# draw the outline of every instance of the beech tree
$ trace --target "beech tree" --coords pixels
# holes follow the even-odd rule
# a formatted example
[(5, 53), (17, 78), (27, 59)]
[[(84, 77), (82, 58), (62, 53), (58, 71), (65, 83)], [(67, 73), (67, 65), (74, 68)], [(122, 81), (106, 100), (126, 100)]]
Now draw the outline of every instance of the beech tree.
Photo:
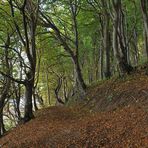
[[(19, 37), (19, 42), (21, 42), (21, 46), (23, 46), (25, 52), (27, 57), (28, 63), (27, 67), (25, 67), (25, 72), (24, 70), (25, 78), (24, 80), (19, 80), (15, 78), (10, 75), (1, 72), (1, 74), (16, 82), (17, 83), (22, 84), (24, 85), (26, 90), (25, 95), (25, 111), (24, 120), (25, 122), (31, 120), (29, 119), (33, 118), (32, 104), (32, 98), (34, 85), (36, 68), (36, 36), (35, 36), (37, 25), (38, 16), (39, 6), (39, 2), (41, 1), (36, 1), (36, 2), (24, 0), (23, 3), (18, 2), (16, 1), (10, 0), (8, 2), (10, 9), (10, 13), (12, 21), (14, 27), (18, 37)], [(14, 48), (9, 48), (12, 49), (21, 57), (25, 64), (26, 57), (22, 57), (22, 56), (19, 52), (19, 50), (15, 50)], [(20, 15), (18, 15), (22, 18), (20, 20), (21, 24), (18, 23), (16, 19), (19, 11), (20, 13)], [(11, 39), (9, 39), (10, 41), (8, 42), (11, 42)], [(22, 28), (19, 27), (21, 26)]]
[[(41, 12), (42, 20), (42, 26), (53, 29), (55, 33), (55, 38), (59, 40), (60, 44), (62, 45), (65, 50), (70, 56), (74, 65), (75, 83), (75, 84), (77, 88), (81, 93), (81, 94), (85, 94), (86, 85), (83, 78), (80, 66), (79, 59), (79, 36), (77, 22), (77, 16), (79, 12), (79, 6), (80, 2), (79, 1), (75, 1), (71, 0), (68, 2), (68, 6), (70, 10), (71, 16), (72, 30), (73, 28), (72, 33), (74, 33), (74, 38), (75, 39), (71, 40), (71, 37), (67, 37), (67, 34), (64, 35), (56, 25), (53, 21), (51, 17), (43, 12)], [(73, 45), (71, 48), (69, 41), (71, 41)], [(74, 49), (74, 50), (72, 49), (73, 47)]]
[(123, 13), (121, 0), (117, 1), (116, 0), (112, 0), (113, 8), (114, 9), (113, 16), (113, 46), (115, 55), (118, 62), (118, 64), (120, 71), (121, 75), (123, 75), (125, 73), (129, 73), (132, 69), (132, 68), (129, 62), (128, 57), (128, 52), (126, 39), (124, 26), (125, 25), (124, 22), (124, 13)]
[[(25, 74), (26, 76), (24, 81), (22, 82), (25, 86), (26, 91), (25, 94), (25, 111), (24, 120), (27, 121), (33, 118), (32, 105), (32, 98), (34, 85), (36, 68), (36, 36), (35, 36), (37, 25), (38, 16), (39, 8), (39, 2), (41, 1), (36, 1), (36, 2), (24, 0), (22, 5), (20, 5), (16, 2), (14, 2), (11, 0), (9, 2), (9, 4), (11, 8), (11, 13), (13, 20), (13, 22), (19, 37), (22, 44), (24, 46), (28, 61), (29, 61), (29, 67)], [(20, 11), (22, 19), (23, 33), (22, 32), (19, 27), (15, 19), (15, 9), (17, 8), (18, 11)], [(14, 7), (15, 5), (16, 7)]]
[(147, 11), (148, 7), (148, 2), (146, 0), (142, 0), (140, 1), (141, 3), (141, 7), (143, 19), (144, 29), (144, 35), (145, 49), (148, 57), (148, 9)]

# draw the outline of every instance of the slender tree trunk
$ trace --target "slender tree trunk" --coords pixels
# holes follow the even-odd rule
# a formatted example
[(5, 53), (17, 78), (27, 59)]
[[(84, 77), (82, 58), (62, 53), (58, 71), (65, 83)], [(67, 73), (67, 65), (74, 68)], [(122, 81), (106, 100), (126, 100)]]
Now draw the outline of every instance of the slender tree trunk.
[(92, 72), (93, 72), (91, 68), (90, 66), (88, 69), (88, 81), (90, 85), (93, 81), (93, 77)]
[(105, 56), (105, 76), (106, 78), (110, 78), (111, 77), (110, 64), (110, 47), (111, 49), (110, 43), (110, 39), (109, 24), (109, 15), (107, 14), (105, 14), (105, 19), (104, 34), (104, 42)]
[[(10, 79), (6, 77), (4, 82), (5, 82), (4, 86), (3, 87), (2, 94), (0, 96), (0, 136), (2, 136), (4, 134), (5, 130), (4, 124), (3, 121), (3, 110), (6, 98), (7, 98), (8, 92), (10, 88), (11, 82), (11, 80)], [(5, 53), (4, 62), (6, 66), (5, 68), (7, 75), (11, 75), (12, 70), (9, 63), (8, 56), (9, 53), (8, 50), (10, 43), (10, 37), (8, 33), (6, 44), (5, 42)]]
[(105, 64), (105, 72), (104, 74), (105, 78), (110, 78), (111, 74), (110, 67), (110, 47), (111, 49), (110, 42), (110, 31), (109, 27), (110, 21), (110, 16), (108, 10), (107, 2), (103, 0), (101, 0), (102, 8), (103, 6), (104, 15), (103, 24), (102, 29), (103, 29), (102, 33), (103, 39), (103, 46), (105, 54), (105, 60), (104, 58)]
[(86, 86), (84, 82), (84, 79), (83, 79), (81, 70), (79, 60), (79, 34), (78, 29), (77, 18), (78, 8), (77, 3), (75, 0), (74, 3), (70, 0), (70, 9), (71, 7), (70, 11), (71, 10), (73, 25), (73, 29), (75, 40), (74, 39), (75, 45), (75, 53), (73, 57), (72, 56), (73, 60), (72, 58), (74, 64), (76, 80), (76, 87), (78, 87), (78, 91), (79, 89), (81, 93), (85, 94)]
[[(5, 127), (3, 121), (3, 114), (2, 113), (3, 111), (0, 111), (0, 137), (6, 132)], [(3, 108), (1, 109), (3, 110)]]
[(16, 101), (16, 109), (18, 117), (18, 120), (22, 119), (21, 118), (20, 105), (20, 97), (18, 97)]
[(133, 37), (132, 46), (133, 44), (134, 50), (134, 65), (136, 65), (137, 67), (139, 59), (139, 55), (138, 50), (139, 52), (138, 45), (138, 37), (137, 33), (136, 28), (134, 28)]
[(66, 77), (64, 78), (63, 79), (63, 97), (65, 101), (66, 104), (68, 101), (68, 96), (67, 87), (68, 89), (67, 81)]
[(14, 103), (15, 112), (18, 119), (19, 122), (21, 119), (21, 115), (19, 106), (20, 104), (20, 84), (17, 85), (19, 86), (15, 86), (15, 82), (12, 82), (13, 86), (16, 99), (16, 100), (13, 101)]
[(34, 117), (32, 108), (33, 108), (32, 102), (33, 90), (34, 85), (33, 81), (28, 81), (25, 86), (25, 92), (26, 90), (25, 95), (25, 109), (24, 122), (26, 122), (33, 118)]
[(33, 94), (33, 98), (34, 108), (36, 112), (38, 110), (37, 101), (36, 103), (37, 99), (37, 93), (36, 95), (34, 91)]
[(113, 26), (113, 44), (114, 54), (117, 60), (117, 65), (119, 65), (120, 61), (120, 54), (118, 44), (118, 38), (117, 34), (118, 30), (117, 32), (118, 28), (118, 22), (119, 24), (118, 20), (118, 16), (119, 17), (117, 13), (115, 11), (114, 15)]
[(5, 129), (3, 121), (3, 113), (4, 101), (6, 97), (5, 98), (6, 94), (4, 97), (4, 93), (3, 95), (3, 99), (1, 96), (0, 100), (1, 98), (0, 103), (0, 137), (3, 135), (6, 130)]
[(54, 91), (55, 93), (56, 101), (56, 105), (60, 105), (58, 104), (63, 105), (66, 103), (61, 99), (61, 97), (59, 95), (60, 90), (62, 85), (62, 78), (60, 77), (58, 77), (58, 82), (57, 86)]
[(104, 74), (104, 55), (103, 46), (101, 46), (100, 51), (100, 79), (103, 80)]
[(48, 82), (49, 84), (49, 78), (48, 71), (46, 71), (46, 79), (47, 91), (47, 96), (49, 105), (51, 105), (50, 94), (50, 90)]
[(148, 38), (146, 34), (145, 30), (143, 31), (144, 41), (144, 48), (147, 58), (147, 62), (148, 60)]
[(78, 90), (82, 91), (80, 92), (84, 94), (85, 94), (86, 86), (83, 79), (82, 75), (81, 70), (77, 56), (75, 56), (72, 58), (74, 65), (75, 77), (76, 87), (78, 87)]

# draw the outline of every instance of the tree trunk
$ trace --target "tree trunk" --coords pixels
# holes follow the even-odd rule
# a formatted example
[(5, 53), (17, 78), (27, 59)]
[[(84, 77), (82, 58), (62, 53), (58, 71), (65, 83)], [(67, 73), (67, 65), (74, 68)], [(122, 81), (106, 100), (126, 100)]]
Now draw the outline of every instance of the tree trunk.
[(63, 97), (65, 101), (65, 103), (67, 103), (69, 98), (68, 99), (68, 95), (67, 88), (68, 88), (67, 81), (66, 77), (64, 78), (63, 79)]
[(35, 111), (39, 110), (38, 109), (37, 102), (36, 102), (37, 100), (37, 96), (34, 92), (33, 96), (34, 108)]
[(50, 90), (48, 82), (49, 84), (49, 78), (48, 71), (46, 71), (46, 79), (47, 91), (47, 96), (49, 105), (51, 105), (50, 94)]
[(105, 14), (105, 20), (104, 35), (104, 43), (105, 57), (105, 76), (106, 78), (110, 78), (111, 77), (110, 64), (110, 47), (111, 49), (110, 44), (110, 39), (109, 24), (109, 15), (107, 14)]
[(136, 28), (134, 28), (133, 37), (132, 46), (133, 44), (134, 50), (134, 65), (137, 66), (138, 65), (139, 55), (138, 50), (139, 52), (138, 45), (138, 37), (137, 33)]
[(59, 95), (60, 90), (62, 86), (62, 78), (60, 77), (58, 77), (58, 82), (57, 86), (54, 91), (55, 93), (56, 101), (56, 105), (62, 104), (63, 106), (65, 103), (61, 98)]
[(25, 109), (24, 122), (26, 122), (30, 120), (34, 117), (32, 107), (33, 107), (32, 102), (33, 91), (34, 83), (29, 81), (28, 81), (25, 86), (26, 91), (25, 89), (26, 93), (25, 91)]
[(3, 110), (4, 104), (5, 96), (3, 96), (4, 98), (1, 98), (0, 103), (0, 137), (3, 135), (6, 130), (5, 129), (3, 121)]
[[(11, 81), (10, 79), (6, 77), (4, 81), (4, 85), (2, 89), (2, 93), (0, 95), (0, 135), (1, 137), (3, 133), (4, 135), (5, 129), (3, 122), (3, 110), (5, 103), (5, 101), (7, 97), (9, 89), (10, 89)], [(11, 75), (12, 70), (10, 66), (9, 59), (8, 55), (9, 55), (8, 49), (10, 44), (10, 37), (8, 33), (6, 44), (5, 42), (5, 54), (4, 61), (4, 65), (6, 65), (5, 69), (7, 74), (7, 75)]]
[(5, 102), (5, 100), (7, 97), (8, 92), (10, 87), (10, 83), (11, 83), (9, 79), (7, 77), (6, 79), (6, 85), (5, 85), (2, 93), (0, 99), (0, 136), (2, 136), (6, 130), (5, 129), (3, 122), (3, 110)]
[(92, 72), (93, 72), (91, 65), (88, 69), (88, 81), (90, 85), (93, 81), (93, 76)]
[(104, 73), (103, 75), (104, 67), (104, 62), (103, 64), (104, 58), (104, 54), (103, 47), (104, 46), (100, 47), (100, 79), (103, 80), (103, 79)]
[(2, 115), (3, 110), (2, 113), (0, 110), (0, 137), (6, 132), (5, 127), (3, 121), (3, 113)]
[(20, 108), (20, 100), (19, 96), (16, 100), (16, 109), (18, 117), (18, 120), (22, 119), (21, 118), (21, 114), (19, 106)]
[(126, 73), (128, 73), (129, 74), (132, 70), (133, 69), (131, 65), (130, 66), (127, 60), (127, 50), (125, 46), (126, 46), (126, 44), (124, 32), (123, 25), (124, 25), (123, 22), (123, 18), (124, 20), (121, 8), (121, 0), (115, 1), (117, 0), (112, 0), (113, 5), (114, 9), (114, 13), (113, 28), (113, 46), (115, 55), (117, 60), (117, 64), (119, 68), (120, 77), (121, 76), (122, 76)]
[(86, 86), (83, 79), (82, 75), (81, 70), (77, 56), (74, 56), (72, 59), (74, 64), (75, 78), (76, 86), (74, 87), (78, 87), (77, 88), (82, 94), (83, 96), (86, 92)]
[(145, 50), (147, 54), (147, 60), (148, 58), (148, 15), (147, 11), (148, 7), (148, 3), (147, 0), (141, 0), (141, 7), (143, 19), (144, 29), (144, 38)]
[(147, 57), (147, 62), (148, 60), (148, 36), (146, 34), (145, 29), (143, 35), (144, 33), (144, 49), (146, 53)]
[(147, 35), (148, 38), (148, 14), (147, 10), (148, 8), (148, 4), (147, 0), (141, 0), (141, 8), (143, 17), (144, 27), (145, 31)]

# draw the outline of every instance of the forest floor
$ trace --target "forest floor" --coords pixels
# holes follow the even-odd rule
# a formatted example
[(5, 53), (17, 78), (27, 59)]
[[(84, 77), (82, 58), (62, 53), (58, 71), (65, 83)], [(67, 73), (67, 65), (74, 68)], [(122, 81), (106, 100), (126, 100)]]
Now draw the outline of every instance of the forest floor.
[(35, 114), (36, 118), (32, 120), (24, 125), (20, 125), (12, 130), (6, 135), (0, 139), (0, 147), (5, 148), (12, 148), (16, 147), (21, 148), (65, 148), (63, 147), (72, 148), (128, 148), (148, 148), (148, 81), (148, 77), (141, 71), (136, 73), (122, 79), (113, 79), (105, 81), (97, 85), (89, 87), (87, 96), (88, 102), (84, 104), (79, 108), (75, 107), (63, 107), (59, 106), (55, 107), (51, 107), (37, 111)]

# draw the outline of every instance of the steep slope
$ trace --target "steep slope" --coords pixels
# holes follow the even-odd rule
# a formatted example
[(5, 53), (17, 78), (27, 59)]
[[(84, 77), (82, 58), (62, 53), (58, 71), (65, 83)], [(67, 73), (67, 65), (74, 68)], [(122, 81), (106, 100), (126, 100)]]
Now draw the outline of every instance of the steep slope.
[(86, 112), (82, 114), (82, 113), (67, 108), (61, 107), (53, 107), (40, 112), (42, 113), (37, 116), (37, 118), (24, 125), (20, 126), (13, 130), (7, 135), (0, 140), (0, 145), (4, 148), (11, 148), (15, 147), (22, 148), (32, 148), (30, 147), (38, 148), (49, 147), (53, 148), (60, 147), (58, 148), (69, 147), (76, 147), (80, 148), (85, 147), (89, 148), (100, 147), (117, 147), (117, 148), (121, 147), (126, 148), (124, 147), (144, 148), (148, 146), (148, 113), (141, 108), (133, 107), (127, 107), (123, 109), (114, 111), (115, 112), (99, 113), (91, 114)]
[(123, 78), (120, 79), (116, 78), (111, 79), (104, 82), (99, 85), (93, 86), (88, 89), (88, 94), (87, 96), (89, 101), (86, 104), (86, 106), (93, 110), (100, 111), (108, 111), (115, 110), (120, 107), (121, 108), (125, 106), (127, 106), (131, 104), (133, 105), (136, 104), (148, 108), (148, 77), (146, 74), (145, 76), (145, 71), (140, 70), (140, 71)]
[(24, 125), (21, 125), (11, 131), (6, 135), (0, 139), (0, 144), (2, 148), (11, 148), (15, 147), (20, 148), (41, 148), (46, 147), (57, 148), (57, 147), (61, 148), (65, 147), (74, 148), (80, 148), (84, 147), (89, 148), (97, 148), (101, 147), (108, 148), (124, 148), (128, 147), (139, 148), (144, 148), (148, 147), (148, 83), (148, 77), (141, 72), (134, 75), (129, 76), (123, 79), (114, 79), (106, 81), (103, 83), (89, 88), (87, 97), (89, 101), (79, 108), (57, 107), (52, 107), (40, 110), (36, 113), (36, 118), (32, 120)]

